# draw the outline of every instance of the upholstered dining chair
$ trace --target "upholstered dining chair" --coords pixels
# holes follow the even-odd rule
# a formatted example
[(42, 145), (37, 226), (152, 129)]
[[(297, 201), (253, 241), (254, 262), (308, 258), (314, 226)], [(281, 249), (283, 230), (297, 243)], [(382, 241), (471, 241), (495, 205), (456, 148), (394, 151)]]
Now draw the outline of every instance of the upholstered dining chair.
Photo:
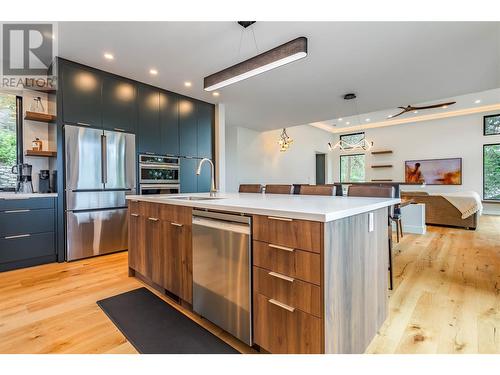
[(265, 193), (268, 194), (293, 194), (293, 185), (289, 185), (271, 184), (267, 184), (265, 187)]
[(242, 193), (262, 193), (263, 187), (261, 184), (240, 184), (239, 187), (239, 192)]
[[(350, 185), (348, 189), (348, 196), (355, 197), (368, 197), (391, 198), (395, 198), (395, 188), (392, 186), (372, 186), (354, 185)], [(397, 240), (399, 243), (399, 232), (402, 236), (402, 228), (400, 210), (393, 207), (391, 207), (389, 213), (389, 219), (396, 222)], [(389, 267), (390, 283), (389, 289), (392, 290), (393, 288), (392, 245), (392, 239), (389, 235)], [(388, 226), (389, 234), (393, 233), (392, 232), (390, 225)]]
[(335, 196), (336, 194), (336, 187), (332, 185), (302, 185), (300, 188), (300, 195), (314, 195), (331, 196)]

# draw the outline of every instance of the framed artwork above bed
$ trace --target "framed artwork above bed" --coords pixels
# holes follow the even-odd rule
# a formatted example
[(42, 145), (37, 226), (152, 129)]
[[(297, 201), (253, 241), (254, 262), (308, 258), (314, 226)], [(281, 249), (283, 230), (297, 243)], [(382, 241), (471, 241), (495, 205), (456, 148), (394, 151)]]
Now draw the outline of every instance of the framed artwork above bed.
[(446, 159), (430, 159), (405, 161), (405, 183), (424, 183), (427, 185), (462, 185), (462, 158), (448, 158)]

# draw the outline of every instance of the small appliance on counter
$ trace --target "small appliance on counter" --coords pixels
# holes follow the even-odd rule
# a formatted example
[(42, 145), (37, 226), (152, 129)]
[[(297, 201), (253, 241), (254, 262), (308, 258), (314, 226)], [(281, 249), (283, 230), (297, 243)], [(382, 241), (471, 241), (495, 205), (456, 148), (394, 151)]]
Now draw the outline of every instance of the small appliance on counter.
[(52, 193), (57, 193), (57, 170), (54, 170), (51, 175), (50, 180), (50, 189)]
[(19, 164), (13, 166), (11, 170), (12, 173), (17, 174), (17, 186), (16, 191), (20, 193), (33, 193), (32, 176), (32, 165), (23, 163)]
[(50, 175), (49, 170), (40, 170), (38, 177), (39, 178), (38, 191), (40, 193), (49, 193), (51, 192), (50, 185)]

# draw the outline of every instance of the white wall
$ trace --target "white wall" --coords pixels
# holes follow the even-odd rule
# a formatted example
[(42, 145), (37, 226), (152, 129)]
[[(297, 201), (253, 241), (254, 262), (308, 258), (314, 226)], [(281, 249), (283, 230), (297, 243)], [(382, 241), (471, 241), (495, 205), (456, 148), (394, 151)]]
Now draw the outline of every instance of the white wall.
[[(380, 155), (373, 155), (366, 151), (366, 180), (388, 178), (394, 181), (404, 181), (404, 160), (447, 158), (462, 157), (462, 185), (450, 186), (426, 186), (420, 189), (413, 186), (403, 186), (402, 190), (420, 190), (434, 192), (477, 191), (482, 197), (482, 160), (483, 144), (494, 143), (500, 143), (500, 136), (483, 136), (483, 116), (490, 113), (483, 113), (444, 119), (365, 130), (366, 140), (374, 142), (373, 150), (392, 150), (394, 154)], [(485, 212), (489, 213), (500, 212), (500, 204), (485, 204)], [(371, 169), (372, 164), (392, 164), (394, 168), (386, 169)], [(340, 152), (333, 151), (334, 165), (338, 166), (340, 162)], [(339, 181), (339, 167), (334, 169), (334, 181)]]
[(306, 183), (315, 184), (315, 173), (316, 153), (327, 153), (327, 172), (325, 177), (328, 182), (333, 181), (333, 166), (331, 162), (331, 157), (328, 153), (327, 143), (331, 141), (333, 137), (331, 133), (309, 126), (287, 127), (287, 133), (294, 141), (287, 152), (280, 152), (278, 142), (281, 129), (263, 132), (258, 132), (250, 129), (238, 127), (226, 127), (226, 191), (237, 191), (240, 183)]

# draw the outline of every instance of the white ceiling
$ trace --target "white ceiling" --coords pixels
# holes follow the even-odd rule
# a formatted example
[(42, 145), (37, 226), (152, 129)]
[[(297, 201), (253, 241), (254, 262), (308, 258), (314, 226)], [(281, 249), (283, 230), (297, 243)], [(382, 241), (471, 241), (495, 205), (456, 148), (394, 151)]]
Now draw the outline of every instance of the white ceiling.
[[(366, 113), (398, 106), (425, 102), (500, 87), (500, 23), (456, 22), (425, 23), (421, 22), (394, 23), (372, 22), (258, 22), (242, 33), (242, 28), (234, 22), (61, 22), (59, 26), (58, 35), (60, 56), (210, 102), (220, 101), (226, 104), (226, 123), (232, 125), (264, 130), (315, 122), (356, 114), (352, 104), (341, 99), (346, 92), (354, 92), (358, 95), (357, 104), (359, 113)], [(309, 45), (309, 55), (304, 59), (221, 89), (219, 99), (203, 91), (203, 77), (299, 36), (307, 36)], [(116, 58), (111, 62), (103, 58), (103, 52), (111, 52)], [(154, 77), (149, 74), (149, 68), (156, 68), (160, 73)], [(184, 81), (192, 81), (192, 88), (184, 88)], [(252, 27), (255, 33), (258, 51), (255, 46)]]

